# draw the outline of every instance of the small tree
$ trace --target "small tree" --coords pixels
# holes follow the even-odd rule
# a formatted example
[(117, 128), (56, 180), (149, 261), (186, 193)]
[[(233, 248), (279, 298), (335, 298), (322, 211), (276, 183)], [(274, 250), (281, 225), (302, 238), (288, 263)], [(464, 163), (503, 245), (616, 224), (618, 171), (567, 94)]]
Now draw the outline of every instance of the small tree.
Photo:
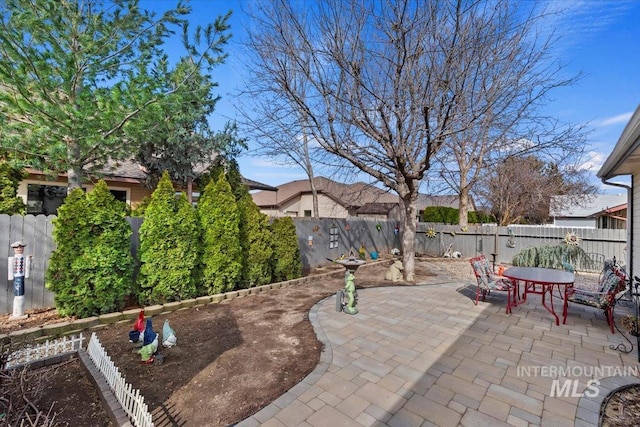
[(244, 261), (245, 282), (248, 287), (257, 286), (270, 283), (272, 277), (273, 249), (272, 243), (273, 239), (269, 223), (268, 217), (260, 212), (259, 207), (253, 202), (252, 198), (248, 192), (239, 202), (239, 210), (243, 212), (244, 222), (240, 225), (244, 232), (242, 234), (246, 240), (246, 245), (242, 248), (245, 252)]
[(22, 170), (14, 167), (4, 160), (0, 160), (0, 214), (6, 214), (10, 215), (15, 214), (24, 214), (26, 210), (26, 207), (22, 199), (16, 195), (20, 181), (26, 177), (26, 173)]
[(300, 252), (296, 230), (293, 220), (289, 217), (275, 218), (271, 225), (273, 236), (273, 257), (275, 261), (273, 277), (275, 281), (280, 281), (289, 280), (301, 277), (302, 273), (302, 266)]
[(140, 256), (141, 264), (139, 278), (141, 290), (140, 300), (150, 303), (161, 303), (194, 297), (197, 293), (196, 273), (200, 258), (198, 244), (200, 237), (200, 230), (195, 211), (184, 195), (177, 198), (168, 172), (164, 172), (145, 212), (145, 219), (140, 229)]
[(205, 188), (203, 193), (198, 202), (197, 211), (203, 233), (203, 256), (202, 260), (203, 268), (202, 272), (205, 290), (210, 294), (226, 292), (234, 289), (241, 279), (242, 269), (242, 250), (239, 237), (239, 224), (238, 207), (230, 186), (222, 172), (216, 181), (211, 181)]
[(122, 309), (125, 297), (131, 291), (134, 264), (130, 251), (130, 242), (131, 228), (125, 217), (127, 208), (125, 204), (115, 199), (104, 182), (99, 180), (92, 192), (85, 196), (82, 190), (76, 189), (70, 193), (58, 211), (58, 216), (54, 221), (53, 236), (58, 248), (52, 254), (46, 276), (48, 289), (55, 293), (55, 305), (61, 315), (84, 317), (115, 311)]

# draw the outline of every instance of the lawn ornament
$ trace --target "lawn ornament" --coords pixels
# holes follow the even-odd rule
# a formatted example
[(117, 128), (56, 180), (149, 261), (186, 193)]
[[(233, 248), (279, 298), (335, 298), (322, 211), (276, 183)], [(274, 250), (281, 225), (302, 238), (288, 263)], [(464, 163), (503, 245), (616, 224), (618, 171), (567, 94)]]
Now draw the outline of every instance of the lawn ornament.
[(345, 273), (345, 284), (344, 293), (347, 300), (346, 304), (343, 309), (345, 313), (354, 315), (358, 313), (358, 311), (355, 307), (357, 303), (357, 296), (355, 284), (355, 276), (352, 270), (347, 270)]
[(21, 241), (16, 241), (10, 245), (14, 251), (14, 255), (8, 258), (8, 279), (13, 281), (13, 291), (14, 295), (12, 316), (10, 316), (10, 320), (16, 320), (28, 317), (24, 312), (25, 278), (29, 278), (33, 256), (24, 256), (24, 249), (27, 245)]
[(337, 292), (336, 301), (336, 311), (343, 311), (348, 314), (357, 314), (358, 310), (354, 307), (357, 303), (357, 294), (355, 284), (355, 271), (362, 265), (367, 263), (363, 260), (355, 258), (353, 249), (352, 248), (349, 254), (349, 258), (333, 261), (344, 266), (346, 270), (345, 273), (345, 287)]
[(143, 340), (143, 334), (145, 330), (144, 310), (141, 310), (135, 323), (132, 331), (129, 332), (129, 340), (131, 343), (135, 343), (139, 342)]
[(165, 347), (173, 347), (177, 342), (177, 338), (174, 330), (170, 326), (168, 320), (165, 320), (163, 326), (162, 335), (163, 339), (162, 344)]
[(362, 243), (358, 251), (360, 261), (361, 260), (365, 260), (367, 251), (364, 245), (364, 243)]
[(154, 356), (157, 351), (158, 347), (158, 335), (153, 329), (151, 317), (146, 320), (146, 324), (143, 336), (143, 346), (137, 351), (141, 356), (142, 363), (147, 364), (151, 364), (154, 360)]
[(403, 277), (402, 272), (404, 270), (402, 262), (400, 260), (396, 260), (388, 269), (385, 275), (385, 280), (393, 281), (395, 283), (401, 281)]

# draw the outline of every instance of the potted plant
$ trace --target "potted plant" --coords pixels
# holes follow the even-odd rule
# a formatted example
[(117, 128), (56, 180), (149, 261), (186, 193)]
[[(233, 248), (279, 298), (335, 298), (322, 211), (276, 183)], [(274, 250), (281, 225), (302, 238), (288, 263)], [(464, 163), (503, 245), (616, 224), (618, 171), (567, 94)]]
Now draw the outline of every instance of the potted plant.
[(638, 317), (631, 315), (626, 315), (620, 320), (620, 324), (631, 336), (638, 336), (639, 334)]

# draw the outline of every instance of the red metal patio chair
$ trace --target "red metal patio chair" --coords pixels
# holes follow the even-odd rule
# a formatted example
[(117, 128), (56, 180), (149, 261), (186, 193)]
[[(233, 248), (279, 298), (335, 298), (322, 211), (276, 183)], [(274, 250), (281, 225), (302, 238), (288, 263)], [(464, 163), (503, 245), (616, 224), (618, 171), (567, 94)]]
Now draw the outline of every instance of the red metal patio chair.
[(509, 279), (495, 275), (489, 262), (484, 255), (481, 255), (470, 259), (470, 263), (477, 281), (475, 305), (477, 305), (481, 296), (484, 302), (487, 294), (490, 294), (490, 290), (503, 291), (507, 291), (507, 305), (506, 312), (510, 314), (511, 302), (511, 294), (513, 289), (513, 285), (510, 279)]
[[(625, 292), (629, 281), (624, 269), (617, 265), (615, 260), (608, 259), (604, 261), (604, 265), (597, 288), (588, 289), (574, 286), (568, 290), (568, 301), (574, 303), (591, 306), (603, 310), (606, 319), (612, 333), (615, 334), (613, 314), (618, 295)], [(564, 313), (564, 319), (566, 322), (566, 313)]]

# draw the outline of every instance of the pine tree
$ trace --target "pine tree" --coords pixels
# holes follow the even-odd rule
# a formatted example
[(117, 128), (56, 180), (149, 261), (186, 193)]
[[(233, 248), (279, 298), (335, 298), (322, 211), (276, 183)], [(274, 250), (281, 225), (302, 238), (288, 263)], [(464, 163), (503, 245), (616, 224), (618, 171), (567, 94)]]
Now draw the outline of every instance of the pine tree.
[(239, 235), (239, 222), (238, 207), (230, 186), (222, 172), (216, 181), (211, 181), (205, 188), (198, 202), (197, 210), (203, 234), (203, 280), (206, 291), (210, 294), (226, 292), (234, 289), (241, 280), (242, 266), (242, 250)]
[(165, 171), (145, 211), (145, 218), (140, 229), (140, 258), (141, 264), (139, 276), (141, 291), (140, 300), (146, 303), (161, 303), (194, 297), (198, 294), (196, 276), (200, 258), (198, 244), (200, 237), (200, 231), (195, 211), (184, 195), (177, 198), (168, 173)]

